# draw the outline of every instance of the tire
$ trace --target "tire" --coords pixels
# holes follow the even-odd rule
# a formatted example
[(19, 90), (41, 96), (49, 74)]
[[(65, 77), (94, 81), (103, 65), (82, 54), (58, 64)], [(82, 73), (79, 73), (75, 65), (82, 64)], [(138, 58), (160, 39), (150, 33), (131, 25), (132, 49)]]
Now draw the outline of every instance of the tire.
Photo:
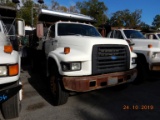
[(1, 107), (2, 111), (2, 113), (5, 119), (10, 119), (14, 118), (19, 117), (20, 111), (20, 104), (19, 91), (18, 93), (10, 98), (6, 101), (2, 103)]
[(63, 86), (62, 80), (62, 76), (60, 75), (59, 75), (57, 67), (56, 67), (52, 65), (50, 71), (49, 82), (50, 80), (50, 88), (53, 95), (53, 100), (54, 98), (53, 104), (56, 106), (64, 104), (67, 102), (69, 95), (68, 91), (65, 90)]
[(136, 78), (133, 83), (136, 84), (140, 84), (144, 82), (144, 80), (145, 82), (148, 76), (149, 68), (148, 70), (148, 65), (144, 57), (140, 56), (142, 57), (138, 57), (137, 62), (137, 67), (138, 73)]

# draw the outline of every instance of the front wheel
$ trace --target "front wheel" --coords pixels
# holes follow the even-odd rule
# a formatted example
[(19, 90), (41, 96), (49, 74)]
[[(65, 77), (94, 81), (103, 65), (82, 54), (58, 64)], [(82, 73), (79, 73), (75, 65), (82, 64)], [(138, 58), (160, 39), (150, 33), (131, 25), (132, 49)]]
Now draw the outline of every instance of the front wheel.
[(65, 104), (67, 102), (69, 94), (68, 91), (65, 90), (63, 86), (62, 79), (61, 75), (59, 75), (57, 69), (56, 69), (52, 67), (51, 72), (50, 70), (50, 75), (49, 79), (50, 81), (50, 85), (51, 91), (53, 95), (54, 101), (53, 100), (54, 105), (58, 106), (59, 105)]
[(143, 60), (141, 57), (137, 59), (137, 67), (138, 73), (136, 78), (133, 83), (136, 84), (141, 84), (142, 83), (147, 79), (149, 71), (147, 62), (146, 61), (143, 57)]
[(19, 91), (17, 94), (13, 96), (9, 99), (7, 101), (3, 102), (1, 106), (2, 112), (4, 116), (5, 119), (10, 119), (18, 117), (20, 112), (20, 100)]

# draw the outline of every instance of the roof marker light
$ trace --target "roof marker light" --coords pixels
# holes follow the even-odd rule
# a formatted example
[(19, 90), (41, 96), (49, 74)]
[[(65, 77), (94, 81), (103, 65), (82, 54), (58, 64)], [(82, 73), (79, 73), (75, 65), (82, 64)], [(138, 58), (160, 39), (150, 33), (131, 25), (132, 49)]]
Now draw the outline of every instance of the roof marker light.
[(4, 52), (9, 53), (10, 53), (14, 50), (13, 49), (12, 45), (5, 45), (4, 48)]

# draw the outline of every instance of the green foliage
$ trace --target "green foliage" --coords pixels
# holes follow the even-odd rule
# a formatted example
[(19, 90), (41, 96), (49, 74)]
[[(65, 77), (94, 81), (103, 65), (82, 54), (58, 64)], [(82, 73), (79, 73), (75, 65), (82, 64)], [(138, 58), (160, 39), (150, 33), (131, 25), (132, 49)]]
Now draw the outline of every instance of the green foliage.
[(160, 15), (156, 15), (153, 20), (152, 24), (155, 29), (156, 29), (160, 28)]
[(58, 10), (59, 6), (60, 6), (59, 3), (54, 0), (52, 0), (52, 4), (51, 9), (56, 10)]
[(78, 13), (78, 11), (76, 7), (77, 6), (71, 6), (68, 8), (70, 12), (77, 13)]
[(80, 13), (91, 16), (92, 17), (96, 19), (97, 21), (98, 22), (94, 25), (98, 26), (106, 22), (107, 18), (106, 14), (104, 13), (109, 9), (105, 6), (104, 2), (100, 2), (97, 0), (90, 0), (88, 1), (78, 2), (77, 1), (76, 6), (80, 11)]
[(16, 7), (16, 4), (14, 2), (13, 4), (11, 0), (1, 0), (1, 5), (3, 5), (11, 7)]
[(144, 32), (148, 32), (150, 30), (150, 26), (143, 22), (141, 22), (140, 27), (140, 29)]
[(110, 20), (110, 24), (115, 27), (123, 27), (134, 28), (138, 28), (141, 23), (141, 19), (140, 21), (141, 18), (142, 10), (135, 10), (134, 12), (130, 12), (127, 8), (126, 10), (120, 11), (118, 11), (114, 13), (113, 14)]
[[(40, 7), (48, 9), (47, 8), (47, 6), (45, 5), (40, 6), (40, 5), (35, 3), (31, 0), (27, 0), (26, 2), (23, 2), (23, 5), (18, 13), (18, 17), (23, 18), (25, 20), (25, 24), (31, 26), (32, 26), (32, 23), (34, 27), (35, 26), (37, 22), (37, 14), (38, 10)], [(33, 11), (33, 15), (32, 13)]]
[(34, 3), (32, 2), (34, 1), (28, 0), (24, 3), (24, 4), (23, 8), (22, 6), (20, 12), (19, 13), (19, 17), (23, 18), (25, 21), (26, 26), (27, 25), (31, 25), (31, 19), (32, 21), (31, 13), (32, 7)]
[(69, 12), (67, 11), (77, 13), (79, 11), (77, 11), (75, 6), (71, 6), (68, 8), (65, 6), (58, 5), (60, 4), (54, 0), (52, 0), (52, 4), (51, 8), (52, 10), (56, 10), (65, 12)]

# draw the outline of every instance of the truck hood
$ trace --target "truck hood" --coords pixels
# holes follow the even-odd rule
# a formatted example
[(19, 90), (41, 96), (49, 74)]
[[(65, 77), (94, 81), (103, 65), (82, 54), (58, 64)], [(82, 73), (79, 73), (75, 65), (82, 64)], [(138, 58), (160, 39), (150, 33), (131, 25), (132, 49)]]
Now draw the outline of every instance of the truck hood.
[(134, 47), (141, 47), (148, 48), (149, 43), (150, 44), (155, 48), (160, 48), (160, 41), (156, 40), (148, 39), (132, 39), (133, 43), (135, 44)]
[(118, 39), (106, 38), (100, 37), (96, 37), (80, 36), (61, 36), (57, 39), (59, 39), (59, 43), (58, 43), (60, 47), (69, 47), (79, 49), (82, 51), (87, 52), (90, 48), (92, 51), (92, 47), (93, 45), (104, 44), (111, 44), (128, 45), (128, 43), (126, 41)]
[[(17, 63), (18, 57), (18, 52), (14, 51), (13, 50), (11, 54), (7, 53), (4, 52), (4, 47), (2, 46), (0, 46), (0, 64), (12, 64)], [(16, 56), (17, 56), (17, 57), (16, 58)]]

